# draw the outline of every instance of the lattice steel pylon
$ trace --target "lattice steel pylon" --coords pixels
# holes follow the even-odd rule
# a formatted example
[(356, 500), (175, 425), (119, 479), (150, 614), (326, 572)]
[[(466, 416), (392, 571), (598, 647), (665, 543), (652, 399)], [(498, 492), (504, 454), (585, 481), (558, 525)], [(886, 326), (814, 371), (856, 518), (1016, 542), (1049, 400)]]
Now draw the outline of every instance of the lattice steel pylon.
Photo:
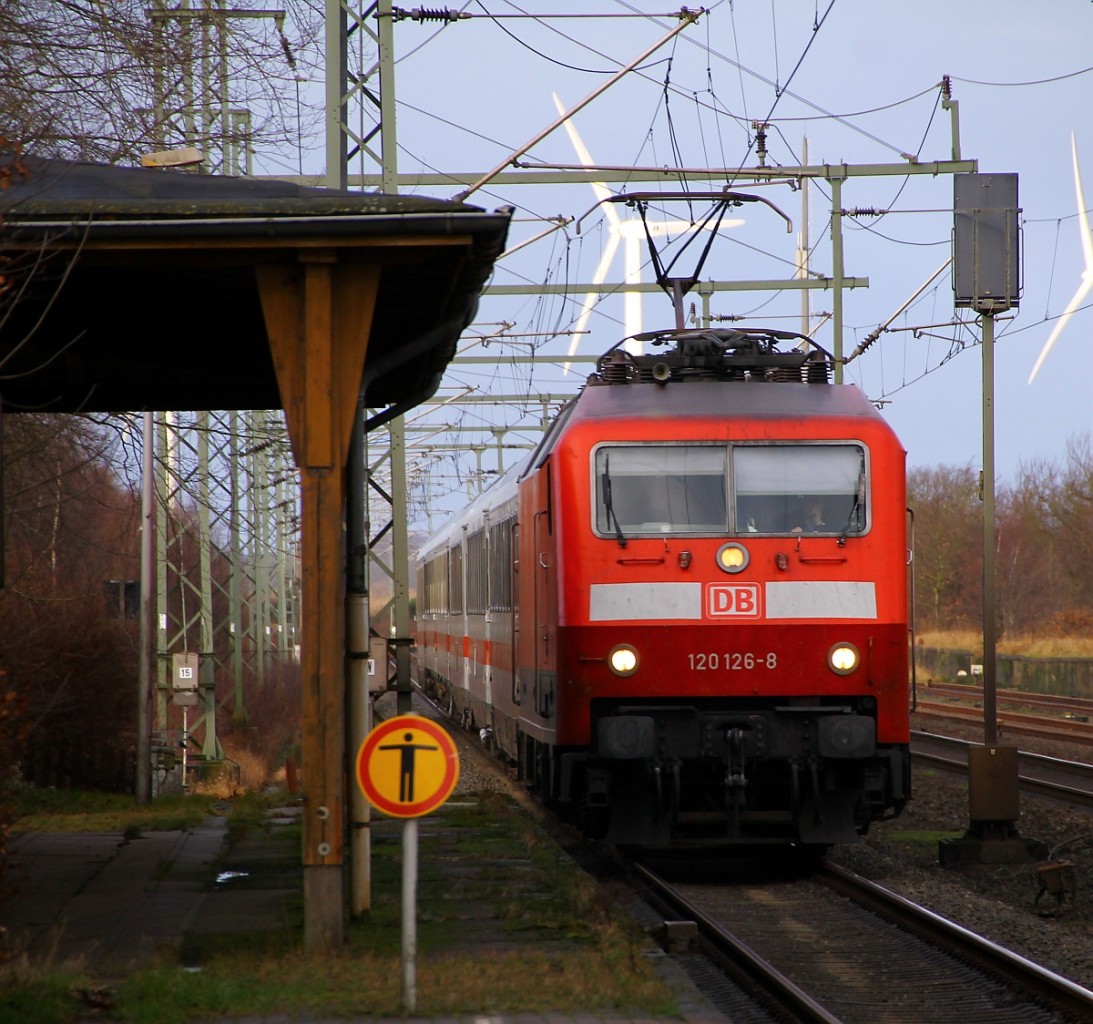
[(156, 724), (162, 744), (171, 747), (174, 736), (169, 709), (174, 701), (171, 670), (174, 654), (198, 655), (197, 719), (183, 728), (201, 738), (201, 758), (220, 761), (225, 756), (217, 734), (215, 690), (218, 678), (230, 678), (234, 693), (233, 718), (246, 722), (245, 684), (252, 683), (260, 690), (274, 661), (295, 661), (297, 606), (297, 487), (283, 416), (261, 411), (252, 413), (225, 412), (167, 413), (156, 421), (156, 528), (157, 540), (156, 619), (157, 681)]
[(231, 105), (229, 93), (230, 77), (231, 21), (242, 19), (272, 19), (280, 32), (286, 15), (283, 10), (256, 10), (228, 7), (224, 0), (183, 0), (170, 8), (164, 0), (154, 0), (146, 15), (151, 23), (161, 58), (154, 66), (154, 116), (160, 143), (167, 147), (181, 141), (204, 152), (203, 172), (238, 175), (251, 174), (251, 111)]
[[(178, 716), (169, 710), (180, 698), (173, 694), (172, 659), (177, 654), (197, 654), (199, 683), (196, 693), (198, 718), (191, 724), (184, 709), (181, 743), (188, 744), (187, 731), (201, 737), (201, 758), (220, 761), (225, 756), (217, 732), (215, 689), (218, 680), (231, 680), (233, 719), (248, 721), (246, 698), (251, 682), (260, 689), (275, 661), (295, 660), (297, 609), (298, 486), (281, 413), (257, 412), (169, 413), (156, 421), (156, 608), (157, 694), (155, 719), (163, 753), (177, 748)], [(235, 8), (225, 0), (184, 0), (174, 5), (155, 0), (146, 12), (163, 54), (155, 69), (153, 101), (159, 142), (167, 147), (185, 143), (204, 152), (202, 171), (241, 175), (251, 173), (250, 113), (230, 103), (232, 23), (241, 19), (272, 19), (280, 32), (286, 14), (281, 10)]]
[[(374, 0), (370, 3), (348, 3), (343, 0), (326, 0), (326, 185), (346, 189), (351, 162), (359, 161), (362, 176), (379, 168), (382, 193), (398, 193), (395, 133), (393, 22), (391, 0)], [(370, 570), (375, 569), (390, 579), (392, 597), (371, 619), (389, 614), (388, 642), (393, 646), (399, 711), (409, 710), (410, 676), (409, 546), (407, 533), (405, 426), (402, 416), (368, 418), (368, 410), (359, 409), (357, 429), (368, 436), (359, 453), (351, 452), (350, 481), (360, 471), (361, 481), (351, 486), (364, 490), (356, 537), (351, 526), (349, 545), (364, 553), (364, 569), (349, 566), (350, 593), (369, 592)], [(373, 537), (390, 537), (391, 555), (389, 561), (375, 559)], [(376, 466), (384, 467), (381, 476), (374, 475)]]

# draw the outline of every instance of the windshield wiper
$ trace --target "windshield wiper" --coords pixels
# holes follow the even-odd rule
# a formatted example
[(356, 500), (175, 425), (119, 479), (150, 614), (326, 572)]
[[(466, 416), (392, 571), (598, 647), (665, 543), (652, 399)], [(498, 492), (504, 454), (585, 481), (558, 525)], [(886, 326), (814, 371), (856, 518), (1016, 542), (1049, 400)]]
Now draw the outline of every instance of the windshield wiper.
[(627, 539), (623, 534), (613, 507), (611, 484), (611, 479), (609, 473), (609, 455), (605, 455), (604, 468), (601, 478), (604, 506), (609, 518), (609, 523), (613, 521), (616, 536), (619, 546), (624, 549), (627, 545)]
[(865, 484), (865, 475), (862, 471), (859, 475), (858, 484), (853, 504), (846, 522), (838, 537), (837, 543), (840, 547), (844, 546), (853, 526), (853, 531), (858, 534), (861, 530), (861, 513), (864, 508)]

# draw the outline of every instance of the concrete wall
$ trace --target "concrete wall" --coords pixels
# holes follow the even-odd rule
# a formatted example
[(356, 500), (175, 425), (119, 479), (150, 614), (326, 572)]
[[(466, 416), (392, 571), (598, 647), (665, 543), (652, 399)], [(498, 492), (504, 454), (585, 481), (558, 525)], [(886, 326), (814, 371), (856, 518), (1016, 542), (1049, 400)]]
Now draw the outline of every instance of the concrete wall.
[[(1023, 690), (1029, 692), (1093, 698), (1093, 658), (1051, 659), (999, 654), (997, 658), (997, 685), (999, 689)], [(971, 677), (971, 665), (981, 662), (981, 655), (966, 651), (945, 650), (916, 646), (915, 660), (918, 683), (957, 681), (959, 670), (968, 673), (968, 678), (961, 677), (961, 681), (981, 683), (981, 676)]]

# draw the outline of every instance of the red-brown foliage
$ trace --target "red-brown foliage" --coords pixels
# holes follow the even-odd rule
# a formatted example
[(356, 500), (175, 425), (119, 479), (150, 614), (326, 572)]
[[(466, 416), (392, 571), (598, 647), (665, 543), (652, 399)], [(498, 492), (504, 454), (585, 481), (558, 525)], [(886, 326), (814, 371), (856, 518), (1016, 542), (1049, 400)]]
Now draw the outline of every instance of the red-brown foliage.
[(100, 428), (78, 417), (6, 415), (4, 419), (5, 587), (0, 593), (0, 667), (6, 668), (22, 717), (22, 768), (29, 777), (40, 771), (50, 777), (41, 781), (100, 786), (96, 764), (110, 765), (108, 775), (115, 777), (123, 754), (134, 747), (137, 698), (136, 623), (120, 618), (116, 604), (106, 600), (107, 581), (137, 577), (135, 498), (118, 480), (109, 465), (110, 437)]

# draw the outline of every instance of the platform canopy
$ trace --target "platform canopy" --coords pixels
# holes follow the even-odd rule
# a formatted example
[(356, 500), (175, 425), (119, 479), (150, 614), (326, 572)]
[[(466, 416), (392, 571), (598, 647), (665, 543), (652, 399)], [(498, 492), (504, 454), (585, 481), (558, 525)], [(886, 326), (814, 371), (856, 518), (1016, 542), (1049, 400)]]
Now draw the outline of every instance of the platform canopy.
[(0, 396), (4, 411), (111, 412), (146, 410), (283, 409), (267, 328), (269, 281), (288, 278), (318, 260), (340, 267), (378, 273), (361, 385), (368, 408), (402, 411), (433, 395), (505, 240), (512, 211), (491, 212), (447, 200), (304, 187), (287, 182), (211, 176), (180, 170), (106, 166), (0, 153)]

